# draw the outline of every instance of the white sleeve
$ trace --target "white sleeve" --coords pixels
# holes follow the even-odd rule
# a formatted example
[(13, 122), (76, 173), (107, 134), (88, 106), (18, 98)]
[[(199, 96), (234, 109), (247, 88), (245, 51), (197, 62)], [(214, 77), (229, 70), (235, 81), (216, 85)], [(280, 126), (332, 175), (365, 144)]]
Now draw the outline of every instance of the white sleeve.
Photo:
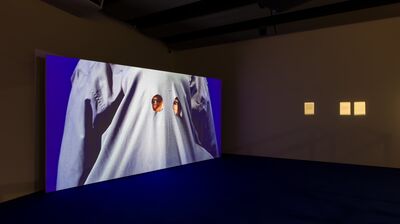
[(87, 63), (80, 61), (75, 69), (71, 79), (72, 86), (67, 109), (65, 121), (63, 137), (61, 145), (58, 167), (57, 182), (57, 190), (78, 186), (82, 184), (82, 176), (85, 170), (84, 151), (87, 138), (92, 130), (93, 111), (92, 107), (96, 104), (94, 96), (90, 93), (93, 92), (88, 87)]
[(62, 140), (58, 165), (57, 190), (83, 185), (92, 169), (96, 161), (101, 149), (101, 137), (111, 121), (110, 108), (115, 108), (112, 105), (118, 104), (123, 94), (121, 86), (121, 76), (119, 75), (125, 68), (124, 66), (120, 67), (111, 64), (84, 60), (80, 60), (71, 78), (72, 86), (66, 114), (63, 138)]
[(196, 130), (196, 134), (201, 146), (207, 150), (213, 157), (220, 157), (217, 143), (215, 130), (212, 110), (210, 97), (208, 87), (207, 79), (204, 77), (192, 76), (190, 85), (191, 97), (191, 106), (192, 110), (191, 112), (194, 125)]

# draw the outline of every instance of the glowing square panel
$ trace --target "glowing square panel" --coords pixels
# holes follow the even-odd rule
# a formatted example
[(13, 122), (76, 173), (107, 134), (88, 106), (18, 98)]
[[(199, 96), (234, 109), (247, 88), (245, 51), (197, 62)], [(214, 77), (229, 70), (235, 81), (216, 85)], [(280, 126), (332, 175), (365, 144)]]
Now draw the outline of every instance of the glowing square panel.
[(351, 115), (351, 102), (340, 102), (340, 115), (342, 116), (346, 116)]
[(314, 102), (305, 102), (304, 105), (304, 115), (314, 115), (315, 113), (315, 111)]
[(366, 114), (366, 105), (365, 101), (357, 101), (359, 102), (354, 102), (354, 115), (357, 116), (365, 116)]

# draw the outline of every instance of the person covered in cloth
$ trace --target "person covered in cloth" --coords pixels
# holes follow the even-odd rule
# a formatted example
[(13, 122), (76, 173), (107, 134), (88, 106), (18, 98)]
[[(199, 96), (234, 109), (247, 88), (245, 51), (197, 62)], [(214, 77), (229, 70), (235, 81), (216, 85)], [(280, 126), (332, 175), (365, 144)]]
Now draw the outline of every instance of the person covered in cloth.
[(58, 190), (170, 167), (214, 158), (220, 156), (216, 138), (210, 99), (206, 78), (141, 68), (84, 60), (80, 60), (71, 76), (72, 86), (68, 104), (58, 166), (57, 183), (56, 189)]

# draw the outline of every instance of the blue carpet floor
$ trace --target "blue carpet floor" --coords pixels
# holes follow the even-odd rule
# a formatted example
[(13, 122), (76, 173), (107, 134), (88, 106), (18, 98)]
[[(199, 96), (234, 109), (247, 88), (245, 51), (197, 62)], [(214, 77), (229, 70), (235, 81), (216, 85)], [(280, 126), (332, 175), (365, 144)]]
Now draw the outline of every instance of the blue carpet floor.
[(246, 156), (224, 155), (222, 158), (110, 181), (52, 193), (40, 192), (0, 204), (0, 223), (308, 223), (400, 223), (400, 170), (394, 169), (278, 159)]

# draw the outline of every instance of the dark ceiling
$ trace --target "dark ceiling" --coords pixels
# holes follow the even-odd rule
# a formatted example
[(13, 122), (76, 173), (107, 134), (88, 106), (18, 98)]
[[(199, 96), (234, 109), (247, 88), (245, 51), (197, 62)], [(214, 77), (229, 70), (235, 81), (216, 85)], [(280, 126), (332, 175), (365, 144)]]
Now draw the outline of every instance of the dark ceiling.
[[(148, 36), (163, 41), (171, 50), (180, 50), (255, 38), (288, 33), (350, 23), (396, 16), (400, 16), (400, 0), (103, 0), (101, 8), (102, 12), (131, 26)], [(85, 0), (89, 1), (102, 1), (100, 0)]]

